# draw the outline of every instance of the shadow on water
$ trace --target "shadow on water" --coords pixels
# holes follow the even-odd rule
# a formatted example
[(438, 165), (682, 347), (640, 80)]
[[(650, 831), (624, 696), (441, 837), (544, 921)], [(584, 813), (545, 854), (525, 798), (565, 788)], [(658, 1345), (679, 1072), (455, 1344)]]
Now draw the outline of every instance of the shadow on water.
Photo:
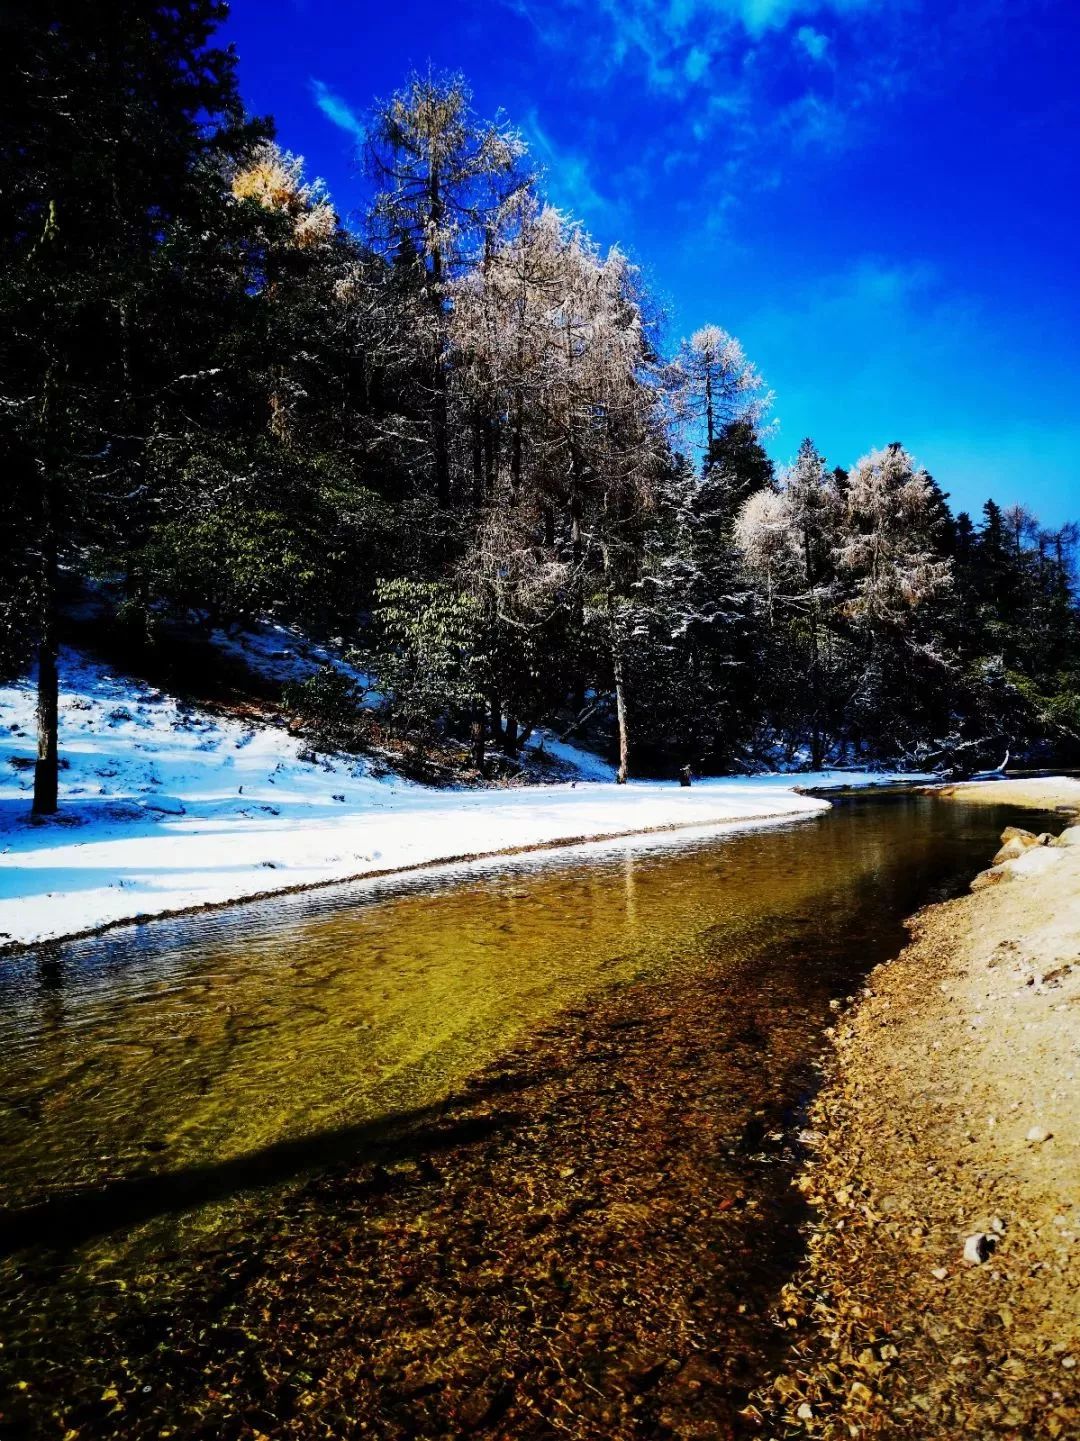
[[(263, 1432), (284, 1427), (299, 1350), (323, 1379), (309, 1434), (349, 1434), (358, 1405), (376, 1436), (455, 1434), (479, 1373), (508, 1371), (496, 1410), (511, 1436), (539, 1436), (529, 1404), (580, 1412), (578, 1435), (661, 1435), (667, 1411), (733, 1420), (769, 1345), (771, 1300), (799, 1257), (802, 1209), (791, 1187), (801, 1109), (813, 1089), (831, 1006), (904, 941), (904, 918), (923, 903), (956, 892), (985, 864), (1010, 813), (891, 794), (843, 801), (819, 821), (734, 834), (631, 841), (555, 856), (463, 868), (453, 879), (367, 884), (42, 950), (0, 970), (0, 1373), (24, 1383), (17, 1407), (29, 1433), (54, 1429), (53, 1392), (65, 1390), (65, 1420), (101, 1435), (156, 1435), (174, 1425), (176, 1406), (251, 1389)], [(94, 1401), (142, 1365), (138, 1396), (118, 1421)], [(205, 1435), (252, 1434), (223, 1420), (218, 1401)], [(169, 1401), (155, 1400), (167, 1358)], [(689, 1355), (702, 1375), (680, 1382)]]
[[(390, 1116), (372, 1124), (338, 1128), (298, 1140), (282, 1141), (231, 1160), (191, 1166), (181, 1170), (128, 1177), (65, 1192), (20, 1209), (0, 1213), (0, 1257), (31, 1247), (68, 1252), (94, 1239), (231, 1198), (240, 1193), (308, 1176), (319, 1170), (345, 1163), (356, 1165), (397, 1162), (489, 1137), (515, 1120), (513, 1113), (446, 1123), (443, 1105)], [(402, 1127), (410, 1127), (406, 1136), (394, 1135)], [(422, 1123), (438, 1119), (442, 1124), (426, 1127)]]

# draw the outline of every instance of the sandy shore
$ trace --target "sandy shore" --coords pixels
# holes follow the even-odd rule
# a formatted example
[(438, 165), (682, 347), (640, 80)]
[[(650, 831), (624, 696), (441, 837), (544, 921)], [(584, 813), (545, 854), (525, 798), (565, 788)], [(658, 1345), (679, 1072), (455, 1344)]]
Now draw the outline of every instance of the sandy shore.
[(1080, 780), (1063, 777), (1036, 778), (992, 781), (965, 782), (943, 788), (935, 788), (938, 795), (972, 804), (1006, 804), (1062, 813), (1063, 815), (1080, 814)]
[[(782, 1295), (779, 1319), (792, 1333), (786, 1366), (759, 1398), (764, 1432), (771, 1436), (957, 1438), (961, 1437), (1080, 1438), (1080, 844), (1034, 846), (979, 877), (972, 894), (921, 913), (903, 955), (873, 972), (866, 989), (836, 1027), (834, 1063), (810, 1121), (814, 1156), (798, 1182), (817, 1214), (803, 1271)], [(956, 799), (1059, 810), (1058, 832), (1080, 808), (1080, 782), (1059, 780), (985, 783), (951, 788)]]

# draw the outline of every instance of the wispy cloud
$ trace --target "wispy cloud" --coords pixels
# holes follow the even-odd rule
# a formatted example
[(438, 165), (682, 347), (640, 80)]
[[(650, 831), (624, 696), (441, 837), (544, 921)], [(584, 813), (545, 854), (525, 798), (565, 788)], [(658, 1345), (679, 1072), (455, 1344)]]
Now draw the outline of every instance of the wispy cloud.
[(366, 137), (366, 130), (363, 121), (349, 104), (319, 79), (311, 77), (309, 87), (315, 104), (330, 122), (351, 136), (357, 144), (363, 143)]
[[(575, 90), (649, 93), (649, 135), (644, 152), (630, 160), (616, 137), (600, 133), (575, 140), (576, 153), (563, 157), (564, 185), (592, 200), (598, 188), (591, 176), (600, 175), (611, 194), (625, 194), (636, 166), (686, 171), (690, 185), (707, 184), (703, 202), (725, 222), (729, 220), (728, 196), (747, 197), (778, 184), (794, 165), (852, 150), (881, 124), (886, 105), (905, 92), (927, 61), (910, 18), (931, 0), (633, 0), (502, 0), (531, 26), (539, 46), (555, 58), (569, 105)], [(999, 4), (1002, 0), (963, 0), (967, 3)], [(554, 180), (560, 166), (548, 163)]]
[(530, 151), (544, 171), (546, 182), (545, 191), (554, 204), (576, 218), (594, 224), (610, 217), (616, 207), (599, 190), (593, 178), (591, 165), (586, 155), (556, 143), (541, 122), (535, 108), (527, 112), (521, 129)]
[(829, 40), (828, 36), (807, 24), (800, 26), (796, 32), (796, 40), (810, 58), (819, 62), (824, 61), (828, 55)]
[(799, 20), (798, 41), (815, 60), (825, 57), (829, 37), (806, 22), (811, 16), (824, 15), (850, 19), (906, 9), (915, 0), (633, 0), (503, 0), (516, 13), (529, 20), (543, 45), (577, 54), (586, 79), (602, 86), (620, 69), (639, 69), (653, 89), (681, 91), (702, 83), (709, 71), (711, 58), (769, 38)]

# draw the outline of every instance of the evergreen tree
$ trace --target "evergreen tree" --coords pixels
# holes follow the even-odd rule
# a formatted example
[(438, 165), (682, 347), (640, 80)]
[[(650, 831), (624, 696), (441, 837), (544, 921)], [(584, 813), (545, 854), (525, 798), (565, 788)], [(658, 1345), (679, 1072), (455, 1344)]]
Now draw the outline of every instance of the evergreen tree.
[(68, 0), (21, 1), (6, 20), (0, 131), (0, 166), (6, 179), (0, 210), (0, 324), (5, 338), (0, 364), (5, 407), (13, 419), (4, 432), (8, 464), (29, 507), (20, 527), (26, 546), (15, 566), (29, 581), (20, 592), (26, 625), (38, 641), (39, 749), (33, 805), (38, 815), (55, 811), (57, 795), (57, 596), (61, 566), (81, 565), (88, 549), (116, 531), (133, 509), (140, 480), (145, 397), (158, 379), (147, 356), (155, 344), (146, 313), (153, 308), (155, 262), (166, 227), (189, 206), (201, 180), (201, 167), (239, 124), (233, 57), (208, 43), (226, 8), (215, 0), (186, 0), (169, 5), (123, 0), (102, 8)]

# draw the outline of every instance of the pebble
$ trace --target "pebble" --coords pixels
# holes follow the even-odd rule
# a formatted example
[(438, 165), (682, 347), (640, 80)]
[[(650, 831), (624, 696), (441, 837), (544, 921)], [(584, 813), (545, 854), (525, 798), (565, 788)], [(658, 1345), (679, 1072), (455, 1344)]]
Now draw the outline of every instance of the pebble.
[(970, 1266), (980, 1265), (988, 1259), (994, 1248), (996, 1241), (995, 1237), (982, 1233), (976, 1233), (965, 1240), (963, 1252), (964, 1262)]
[(1051, 1137), (1052, 1133), (1041, 1126), (1036, 1125), (1031, 1127), (1026, 1134), (1026, 1142), (1033, 1144), (1039, 1144), (1048, 1141)]

